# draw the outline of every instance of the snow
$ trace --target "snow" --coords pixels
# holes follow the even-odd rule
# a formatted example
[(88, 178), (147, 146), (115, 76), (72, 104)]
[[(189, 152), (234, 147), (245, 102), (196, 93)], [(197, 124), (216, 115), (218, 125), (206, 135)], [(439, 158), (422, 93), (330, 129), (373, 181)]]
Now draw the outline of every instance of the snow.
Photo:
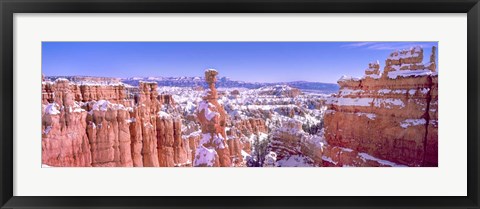
[(374, 99), (372, 98), (337, 98), (337, 102), (333, 104), (335, 104), (339, 106), (370, 106)]
[(209, 133), (205, 133), (207, 134), (203, 134), (202, 137), (202, 138), (199, 142), (199, 144), (204, 144), (209, 143), (211, 138), (211, 134)]
[(265, 157), (264, 163), (264, 167), (274, 167), (278, 164), (276, 162), (277, 158), (277, 154), (274, 152), (270, 151)]
[(217, 72), (217, 73), (219, 72), (215, 69), (213, 69), (209, 68), (211, 69), (207, 69), (206, 68), (205, 73), (210, 72)]
[(204, 100), (198, 104), (198, 110), (200, 113), (203, 109), (204, 113), (204, 114), (207, 120), (209, 120), (209, 121), (216, 116), (217, 116), (221, 115), (217, 112), (209, 110), (209, 106), (214, 106), (213, 104), (208, 102)]
[(190, 167), (189, 164), (190, 166), (191, 162), (192, 161), (188, 160), (184, 163), (182, 163), (174, 164), (174, 167)]
[(51, 166), (46, 164), (42, 164), (41, 167), (44, 168), (54, 167), (55, 166)]
[(394, 163), (390, 161), (384, 160), (379, 159), (372, 156), (366, 153), (358, 153), (359, 156), (364, 160), (370, 160), (375, 161), (382, 165), (386, 166), (397, 167), (405, 167), (405, 166)]
[(202, 135), (202, 139), (200, 140), (199, 144), (203, 145), (204, 144), (209, 144), (207, 143), (213, 142), (217, 148), (221, 148), (221, 149), (225, 148), (224, 141), (225, 140), (222, 136), (221, 134), (217, 133), (218, 134), (213, 134), (213, 141), (211, 140), (212, 138), (212, 134), (210, 133), (206, 133)]
[(423, 88), (420, 90), (422, 93), (423, 94), (427, 94), (430, 90), (430, 88)]
[(66, 82), (64, 81), (68, 82), (69, 80), (65, 78), (58, 78), (54, 81), (57, 82)]
[(406, 94), (407, 92), (407, 90), (402, 90), (399, 89), (391, 91), (396, 94)]
[(100, 100), (96, 101), (92, 101), (93, 103), (92, 109), (89, 112), (89, 114), (93, 114), (93, 111), (106, 111), (110, 108), (113, 110), (126, 110), (126, 109), (123, 105), (119, 104), (111, 103), (109, 101), (105, 100)]
[(369, 74), (371, 75), (366, 75), (363, 77), (368, 78), (366, 77), (370, 78), (375, 79), (380, 79), (381, 77), (381, 75), (373, 74)]
[(313, 160), (305, 156), (301, 155), (293, 155), (286, 157), (278, 161), (277, 162), (277, 166), (282, 167), (313, 167)]
[(217, 153), (214, 148), (206, 148), (203, 144), (199, 146), (198, 147), (196, 151), (194, 162), (194, 166), (207, 166), (211, 167), (214, 166), (215, 160)]
[(171, 118), (171, 115), (163, 111), (159, 111), (158, 114), (159, 117), (163, 119), (167, 119)]
[(305, 141), (311, 145), (315, 146), (317, 148), (321, 149), (322, 152), (326, 143), (325, 139), (323, 137), (323, 133), (320, 135), (304, 135), (301, 140), (304, 141)]
[[(82, 107), (81, 109), (81, 104), (80, 106), (79, 102), (74, 102), (73, 109), (74, 107), (73, 112), (76, 113), (85, 112), (85, 111)], [(71, 110), (70, 110), (71, 112), (73, 111)], [(83, 104), (85, 103), (80, 103)]]
[(102, 81), (78, 81), (73, 83), (80, 86), (120, 86), (131, 87), (133, 86), (120, 82)]
[(375, 120), (376, 116), (376, 114), (370, 113), (365, 113), (359, 112), (355, 114), (358, 116), (365, 116), (370, 119), (373, 120)]
[(244, 160), (248, 158), (246, 157), (248, 157), (252, 156), (243, 150), (241, 150), (241, 154)]
[(326, 156), (322, 156), (322, 160), (325, 161), (326, 161), (335, 165), (338, 163), (336, 162), (334, 162), (331, 158)]
[(407, 92), (411, 95), (414, 95), (416, 93), (416, 89), (411, 89)]
[(251, 134), (249, 138), (248, 139), (249, 142), (253, 144), (255, 141), (255, 139), (259, 139), (257, 140), (260, 141), (260, 142), (268, 139), (268, 135), (267, 133), (259, 132), (258, 131), (258, 135), (256, 134)]
[(268, 86), (262, 87), (257, 89), (257, 91), (262, 92), (269, 91), (282, 92), (287, 91), (295, 89), (287, 85), (274, 85), (272, 86)]
[(387, 94), (391, 92), (391, 90), (389, 89), (382, 89), (378, 90), (378, 93), (383, 94)]
[(45, 106), (44, 111), (46, 114), (55, 115), (60, 114), (60, 113), (59, 109), (58, 111), (59, 105), (55, 103), (50, 103)]
[(411, 126), (423, 125), (426, 124), (426, 120), (422, 118), (420, 119), (407, 119), (401, 122), (400, 125), (403, 128), (407, 128)]
[(149, 122), (142, 124), (145, 126), (143, 127), (150, 128), (154, 128), (154, 126)]
[(389, 98), (387, 99), (383, 99), (377, 98), (376, 100), (375, 98), (373, 102), (375, 107), (382, 107), (390, 109), (394, 107), (398, 107), (401, 108), (405, 107), (405, 105), (401, 99), (393, 99)]
[(357, 90), (346, 88), (345, 89), (341, 89), (339, 94), (341, 95), (339, 96), (345, 96), (353, 94), (357, 94), (365, 92), (362, 90)]
[(48, 134), (52, 128), (51, 126), (47, 126), (44, 131), (44, 134)]
[(397, 77), (409, 77), (414, 76), (412, 77), (425, 76), (432, 75), (432, 71), (428, 70), (429, 69), (426, 69), (422, 70), (402, 70), (392, 71), (388, 72), (388, 78), (393, 79), (397, 79)]
[(92, 109), (94, 110), (107, 111), (109, 102), (105, 100), (101, 100), (97, 101), (94, 105)]
[(338, 80), (338, 82), (349, 81), (358, 81), (361, 79), (359, 78), (354, 77), (350, 76), (344, 75)]

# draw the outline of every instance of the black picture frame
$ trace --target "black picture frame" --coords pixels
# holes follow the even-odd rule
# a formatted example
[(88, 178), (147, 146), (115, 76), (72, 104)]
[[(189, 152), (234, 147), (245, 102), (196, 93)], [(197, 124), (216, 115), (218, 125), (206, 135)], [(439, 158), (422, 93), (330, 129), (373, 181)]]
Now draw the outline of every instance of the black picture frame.
[[(160, 208), (313, 208), (463, 208), (479, 208), (479, 180), (478, 170), (479, 166), (478, 155), (479, 147), (478, 138), (479, 134), (478, 121), (480, 115), (478, 111), (480, 87), (479, 70), (479, 19), (480, 7), (479, 0), (312, 0), (190, 0), (97, 0), (37, 0), (0, 0), (1, 22), (1, 54), (0, 61), (1, 65), (0, 116), (1, 120), (0, 129), (0, 147), (1, 151), (0, 160), (0, 200), (1, 208)], [(467, 175), (468, 185), (467, 189), (468, 195), (464, 197), (387, 197), (233, 197), (51, 197), (39, 197), (13, 196), (13, 139), (13, 111), (15, 107), (13, 101), (13, 24), (13, 14), (18, 13), (181, 13), (187, 13), (467, 13), (468, 29), (468, 65), (468, 128), (468, 166)]]

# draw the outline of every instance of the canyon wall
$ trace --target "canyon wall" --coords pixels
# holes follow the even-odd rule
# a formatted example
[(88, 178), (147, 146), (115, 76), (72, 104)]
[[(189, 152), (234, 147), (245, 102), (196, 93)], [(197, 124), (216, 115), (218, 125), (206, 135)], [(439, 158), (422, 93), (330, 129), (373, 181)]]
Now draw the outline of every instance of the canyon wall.
[[(64, 78), (58, 78), (54, 81), (47, 81), (42, 78), (42, 164), (55, 167), (160, 167), (221, 166), (225, 167), (236, 166), (245, 166), (244, 155), (250, 152), (250, 142), (240, 135), (231, 135), (227, 137), (226, 128), (228, 119), (224, 109), (218, 102), (217, 91), (215, 87), (216, 71), (208, 70), (208, 81), (210, 88), (205, 91), (204, 99), (199, 102), (195, 117), (182, 119), (182, 113), (171, 95), (159, 95), (157, 91), (158, 85), (154, 82), (140, 82), (138, 88), (119, 83), (114, 80), (73, 77), (74, 82)], [(266, 131), (265, 121), (258, 119), (251, 119), (244, 121), (239, 121), (239, 128), (244, 132)], [(188, 124), (184, 128), (182, 122)]]
[[(394, 52), (387, 58), (383, 72), (381, 72), (379, 62), (370, 63), (364, 77), (360, 78), (342, 77), (338, 82), (340, 88), (339, 93), (327, 102), (329, 106), (324, 118), (325, 130), (325, 138), (331, 152), (326, 151), (325, 159), (338, 158), (340, 149), (334, 150), (335, 146), (356, 152), (365, 153), (373, 157), (382, 159), (403, 165), (414, 166), (438, 166), (438, 76), (436, 69), (435, 47), (432, 51), (432, 55), (427, 63), (423, 65), (423, 48), (415, 47), (409, 50)], [(355, 166), (372, 166), (368, 164), (362, 164), (360, 160)]]
[(191, 159), (187, 158), (190, 151), (189, 140), (182, 140), (182, 125), (181, 120), (174, 111), (167, 113), (165, 106), (174, 106), (175, 104), (171, 95), (157, 95), (157, 83), (141, 83), (135, 95), (130, 94), (129, 87), (118, 83), (99, 84), (85, 81), (79, 82), (72, 82), (66, 79), (59, 78), (54, 81), (42, 81), (42, 163), (50, 166), (75, 167), (105, 167), (121, 166), (126, 167), (191, 166)]

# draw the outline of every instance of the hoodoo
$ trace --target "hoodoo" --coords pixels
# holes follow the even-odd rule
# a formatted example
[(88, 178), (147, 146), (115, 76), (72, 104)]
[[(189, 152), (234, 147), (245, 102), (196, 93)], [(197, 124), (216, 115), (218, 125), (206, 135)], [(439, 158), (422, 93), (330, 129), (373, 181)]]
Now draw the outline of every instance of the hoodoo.
[(215, 87), (216, 77), (219, 73), (213, 69), (207, 69), (205, 72), (205, 79), (208, 85), (209, 89), (205, 90), (205, 94), (201, 101), (198, 103), (197, 115), (202, 131), (202, 137), (195, 153), (194, 166), (217, 166), (228, 167), (232, 165), (230, 157), (225, 129), (226, 123), (226, 114), (224, 108), (217, 102), (217, 91)]

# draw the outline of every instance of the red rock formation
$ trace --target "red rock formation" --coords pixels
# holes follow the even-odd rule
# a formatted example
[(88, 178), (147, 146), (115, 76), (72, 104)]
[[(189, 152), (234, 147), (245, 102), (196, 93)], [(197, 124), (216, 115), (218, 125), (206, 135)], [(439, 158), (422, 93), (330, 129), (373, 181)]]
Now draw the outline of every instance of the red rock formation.
[(133, 100), (128, 100), (127, 89), (125, 85), (118, 83), (109, 84), (85, 83), (73, 83), (68, 80), (63, 78), (59, 78), (53, 82), (49, 81), (42, 81), (42, 104), (52, 103), (54, 101), (62, 98), (62, 95), (57, 95), (58, 93), (62, 94), (67, 88), (70, 93), (74, 101), (85, 102), (102, 100), (106, 100), (110, 102), (123, 105), (129, 107), (133, 106)]
[(87, 167), (91, 165), (90, 146), (85, 130), (86, 124), (85, 122), (86, 112), (68, 112), (64, 109), (56, 112), (49, 111), (55, 104), (44, 106), (42, 114), (42, 127), (43, 131), (42, 136), (42, 163), (53, 166), (76, 167)]
[(86, 121), (88, 125), (86, 131), (90, 142), (92, 159), (92, 166), (99, 167), (133, 167), (131, 149), (130, 145), (131, 143), (129, 125), (129, 112), (123, 105), (113, 104), (105, 100), (100, 100), (97, 102), (90, 102), (91, 107)]
[(351, 149), (328, 145), (323, 145), (322, 166), (325, 167), (394, 167), (403, 166), (405, 165), (400, 165), (392, 162), (380, 159), (374, 157), (365, 153), (360, 153), (357, 151)]
[(226, 114), (224, 108), (217, 102), (217, 91), (215, 87), (216, 77), (218, 74), (217, 70), (209, 69), (205, 71), (205, 79), (209, 86), (203, 99), (198, 105), (197, 113), (197, 117), (201, 125), (202, 134), (202, 138), (200, 141), (195, 153), (194, 166), (217, 166), (228, 167), (232, 166), (229, 149), (228, 150), (227, 138), (225, 130), (226, 122)]
[[(50, 85), (45, 85), (45, 82), (42, 83), (42, 87), (48, 87), (42, 89), (42, 117), (42, 163), (54, 166), (78, 166), (87, 167), (91, 165), (90, 145), (85, 131), (86, 127), (86, 120), (87, 112), (81, 108), (79, 104), (73, 100), (73, 95), (69, 88), (68, 80), (59, 80), (54, 88)], [(51, 90), (54, 89), (57, 97), (52, 97)]]
[(81, 101), (86, 102), (91, 101), (106, 100), (110, 102), (123, 105), (129, 107), (133, 106), (133, 102), (131, 100), (127, 100), (126, 89), (125, 85), (117, 84), (104, 85), (96, 84), (81, 84), (79, 85), (71, 85), (72, 91), (76, 92), (75, 93), (75, 101)]
[(138, 93), (135, 99), (128, 97), (128, 90), (122, 84), (106, 85), (101, 85), (89, 83), (72, 83), (65, 79), (60, 78), (53, 82), (49, 81), (42, 81), (42, 102), (43, 106), (42, 119), (42, 163), (52, 166), (120, 166), (124, 167), (133, 166), (137, 167), (176, 166), (191, 166), (191, 160), (187, 153), (190, 149), (188, 141), (181, 138), (181, 120), (161, 110), (162, 104), (174, 107), (175, 103), (170, 95), (157, 95), (157, 83), (140, 83)]
[[(322, 146), (321, 139), (316, 136), (312, 136), (305, 133), (302, 129), (302, 123), (292, 118), (290, 121), (286, 121), (281, 128), (277, 129), (272, 133), (273, 137), (272, 141), (268, 145), (267, 151), (275, 153), (276, 155), (277, 166), (286, 167), (322, 166)], [(297, 162), (287, 160), (290, 158), (302, 159)]]
[(188, 141), (185, 142), (181, 135), (181, 120), (171, 118), (171, 116), (166, 115), (157, 120), (158, 157), (160, 166), (164, 167), (185, 166), (189, 166), (191, 161), (188, 158), (187, 153)]
[(386, 61), (386, 65), (382, 74), (380, 74), (378, 63), (370, 64), (363, 79), (343, 77), (338, 81), (340, 88), (338, 95), (331, 100), (325, 118), (325, 138), (329, 145), (349, 148), (359, 152), (366, 153), (375, 157), (410, 166), (438, 166), (438, 160), (437, 154), (438, 134), (437, 120), (438, 90), (437, 75), (435, 71), (435, 58), (433, 54), (428, 64), (422, 64), (423, 54), (423, 49), (416, 47), (411, 49), (392, 53)]
[(268, 133), (268, 127), (267, 127), (264, 119), (260, 118), (249, 118), (247, 119), (242, 119), (234, 121), (232, 127), (235, 127), (235, 130), (239, 131), (241, 134), (246, 135), (264, 133)]

